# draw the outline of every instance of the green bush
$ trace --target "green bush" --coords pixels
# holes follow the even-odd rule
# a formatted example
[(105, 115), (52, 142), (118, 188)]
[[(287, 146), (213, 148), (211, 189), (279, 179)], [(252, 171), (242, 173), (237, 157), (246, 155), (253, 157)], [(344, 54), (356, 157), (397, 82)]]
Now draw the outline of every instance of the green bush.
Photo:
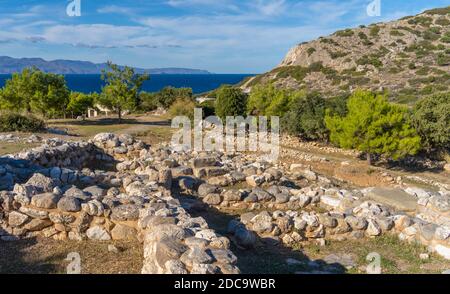
[(188, 117), (192, 122), (194, 118), (194, 110), (196, 106), (194, 101), (190, 99), (182, 98), (180, 98), (173, 102), (168, 111), (169, 114), (171, 118), (173, 118), (177, 116), (184, 116)]
[(191, 88), (181, 88), (169, 87), (165, 87), (160, 91), (156, 93), (155, 94), (156, 103), (161, 107), (165, 109), (168, 109), (176, 100), (181, 99), (192, 99), (193, 95), (192, 90)]
[(44, 130), (46, 126), (44, 121), (38, 118), (28, 114), (24, 115), (16, 113), (8, 113), (0, 113), (0, 132), (13, 132), (17, 131), (22, 132), (36, 132)]
[(69, 101), (69, 93), (64, 76), (50, 73), (45, 73), (36, 68), (28, 68), (19, 73), (14, 73), (10, 79), (6, 81), (5, 85), (0, 94), (0, 109), (12, 111), (24, 111), (32, 113), (37, 113), (45, 117), (60, 117), (64, 115)]
[(434, 148), (450, 150), (450, 92), (445, 93), (439, 93), (425, 98), (418, 102), (414, 108), (413, 113), (413, 120), (415, 128), (421, 137), (425, 145), (429, 149)]
[(222, 87), (218, 89), (216, 96), (215, 107), (215, 112), (217, 116), (224, 120), (228, 116), (243, 116), (246, 114), (247, 102), (247, 95), (239, 88), (227, 85)]
[(436, 62), (439, 66), (443, 66), (450, 65), (450, 56), (446, 55), (442, 53), (439, 53), (436, 58)]
[(390, 31), (390, 35), (393, 36), (404, 36), (405, 34), (396, 29), (394, 29)]
[(379, 26), (373, 25), (375, 26), (371, 26), (370, 31), (370, 36), (374, 37), (378, 36), (379, 33), (381, 29)]
[(215, 102), (212, 100), (208, 100), (210, 101), (204, 101), (204, 102), (199, 104), (198, 107), (201, 108), (202, 108), (203, 114), (203, 118), (210, 117), (208, 116), (213, 116), (216, 114), (215, 111)]
[(450, 24), (450, 20), (448, 20), (448, 19), (444, 17), (439, 17), (441, 18), (438, 18), (435, 22), (436, 25), (440, 25), (446, 27), (444, 26), (449, 26)]
[(307, 49), (308, 56), (311, 56), (315, 51), (316, 53), (316, 49), (311, 47)]
[(407, 108), (399, 105), (389, 103), (385, 96), (375, 94), (369, 91), (363, 91), (359, 90), (354, 92), (347, 102), (347, 106), (348, 112), (346, 116), (334, 115), (328, 110), (325, 119), (325, 124), (330, 132), (330, 138), (332, 142), (343, 148), (350, 148), (359, 150), (366, 153), (370, 164), (371, 160), (373, 154), (390, 156), (395, 159), (399, 159), (408, 155), (414, 155), (421, 149), (421, 140), (414, 129), (410, 124)]
[(337, 31), (336, 34), (337, 36), (342, 37), (349, 37), (354, 35), (354, 31), (351, 29), (344, 29), (346, 30)]
[(305, 96), (299, 96), (296, 100), (291, 103), (290, 110), (282, 117), (281, 124), (282, 130), (288, 134), (300, 137), (307, 140), (324, 140), (328, 137), (328, 132), (325, 126), (324, 119), (325, 114), (326, 100), (318, 94), (309, 94)]
[(450, 32), (448, 32), (441, 38), (441, 42), (446, 43), (450, 43)]

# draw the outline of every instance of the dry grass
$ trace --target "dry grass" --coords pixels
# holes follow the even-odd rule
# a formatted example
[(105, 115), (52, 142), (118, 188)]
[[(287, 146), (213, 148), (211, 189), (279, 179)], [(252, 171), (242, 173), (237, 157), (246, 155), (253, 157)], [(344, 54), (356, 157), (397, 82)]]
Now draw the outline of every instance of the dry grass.
[[(85, 241), (81, 242), (69, 241), (56, 241), (52, 239), (38, 238), (36, 239), (29, 239), (11, 242), (4, 242), (0, 241), (0, 273), (43, 274), (63, 274), (67, 272), (67, 267), (69, 263), (66, 259), (69, 253), (75, 252), (80, 254), (81, 258), (81, 266), (83, 274), (128, 274), (139, 273), (142, 267), (143, 253), (142, 245), (136, 241), (132, 242), (101, 242)], [(120, 249), (119, 253), (108, 252), (108, 244), (113, 244)]]

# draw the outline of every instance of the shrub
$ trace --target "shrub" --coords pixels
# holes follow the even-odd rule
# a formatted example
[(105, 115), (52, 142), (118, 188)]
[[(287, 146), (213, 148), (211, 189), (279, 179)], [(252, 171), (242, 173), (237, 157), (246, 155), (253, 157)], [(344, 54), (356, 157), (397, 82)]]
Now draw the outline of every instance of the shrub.
[(383, 65), (383, 64), (379, 58), (375, 56), (371, 55), (366, 55), (357, 60), (357, 64), (360, 65), (366, 65), (370, 64), (378, 68), (382, 67)]
[(205, 118), (210, 116), (214, 116), (216, 114), (215, 111), (215, 102), (212, 100), (208, 100), (210, 101), (205, 101), (199, 104), (198, 107), (201, 108), (202, 108), (203, 113), (203, 117)]
[(292, 135), (298, 136), (307, 140), (325, 140), (328, 136), (328, 132), (325, 126), (324, 120), (326, 103), (325, 99), (318, 94), (299, 95), (292, 103), (289, 110), (282, 118), (281, 122), (282, 130)]
[(222, 86), (217, 92), (216, 96), (215, 109), (216, 115), (222, 119), (226, 119), (227, 116), (244, 116), (246, 113), (247, 99), (247, 95), (240, 90), (242, 89), (231, 86)]
[(450, 150), (450, 92), (445, 93), (441, 93), (426, 97), (417, 103), (413, 111), (413, 122), (416, 129), (428, 149), (434, 148)]
[(370, 165), (373, 154), (384, 155), (397, 159), (401, 158), (407, 155), (414, 155), (421, 149), (420, 139), (415, 130), (410, 126), (407, 108), (397, 105), (389, 103), (385, 96), (375, 94), (369, 91), (363, 91), (359, 90), (354, 92), (347, 102), (347, 106), (348, 112), (346, 116), (334, 115), (328, 110), (325, 119), (325, 124), (330, 132), (330, 138), (332, 142), (344, 148), (353, 148), (366, 153)]
[(374, 37), (378, 36), (379, 33), (381, 29), (379, 26), (374, 25), (374, 27), (373, 25), (370, 29), (370, 36)]
[(450, 32), (448, 32), (441, 38), (441, 42), (446, 43), (450, 43)]
[(439, 53), (436, 58), (436, 62), (439, 66), (443, 66), (450, 65), (450, 56), (446, 55), (442, 53)]
[(351, 29), (344, 29), (346, 30), (337, 31), (336, 34), (337, 36), (342, 37), (349, 37), (354, 35), (354, 31)]
[(7, 113), (0, 113), (0, 132), (13, 132), (17, 131), (22, 132), (36, 132), (41, 131), (45, 129), (45, 122), (42, 120), (29, 114), (25, 115), (14, 113), (9, 112)]
[(161, 107), (165, 109), (168, 109), (176, 100), (181, 99), (192, 99), (193, 95), (192, 90), (191, 88), (180, 88), (170, 87), (171, 86), (163, 88), (160, 92), (155, 93), (155, 95), (156, 103)]
[(307, 49), (308, 56), (311, 56), (315, 51), (316, 53), (316, 49), (311, 47)]
[(393, 36), (404, 36), (404, 33), (403, 33), (396, 29), (394, 29), (390, 31), (390, 35)]
[(177, 116), (184, 116), (188, 117), (191, 121), (194, 119), (194, 112), (195, 106), (196, 108), (195, 102), (190, 99), (183, 98), (179, 98), (171, 105), (168, 111), (169, 115), (173, 118)]
[(332, 59), (335, 59), (344, 57), (348, 55), (349, 53), (347, 52), (337, 51), (335, 52), (329, 52), (330, 55)]
[(0, 96), (0, 109), (38, 113), (46, 117), (54, 117), (64, 115), (67, 106), (69, 102), (69, 91), (66, 85), (66, 82), (63, 76), (50, 73), (45, 73), (36, 68), (28, 68), (19, 73), (14, 73), (10, 79), (6, 81), (5, 87), (2, 90)]
[(143, 92), (142, 91), (139, 95), (139, 106), (138, 108), (143, 111), (153, 111), (157, 109), (160, 105), (159, 106), (158, 101), (155, 93)]
[(444, 26), (449, 26), (450, 24), (450, 20), (448, 20), (448, 19), (444, 17), (439, 17), (441, 18), (438, 18), (435, 22), (436, 25), (440, 25), (446, 27)]
[(93, 107), (94, 106), (94, 102), (97, 97), (97, 94), (89, 94), (89, 95), (81, 93), (75, 92), (71, 92), (70, 97), (69, 103), (67, 107), (67, 110), (73, 114), (71, 115), (81, 115), (86, 114), (86, 113), (88, 109)]

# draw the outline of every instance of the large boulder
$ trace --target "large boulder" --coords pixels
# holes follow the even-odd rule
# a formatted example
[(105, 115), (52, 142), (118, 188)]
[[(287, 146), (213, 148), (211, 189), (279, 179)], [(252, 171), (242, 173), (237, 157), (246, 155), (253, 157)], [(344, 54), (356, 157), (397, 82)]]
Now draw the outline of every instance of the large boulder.
[(37, 190), (41, 193), (51, 192), (54, 188), (56, 185), (55, 181), (51, 178), (47, 177), (42, 174), (38, 173), (35, 173), (26, 183), (25, 185), (29, 186), (33, 186), (37, 188)]
[(57, 208), (62, 211), (67, 212), (77, 212), (81, 211), (81, 203), (79, 199), (74, 197), (64, 197), (60, 199), (57, 205)]
[(42, 194), (39, 194), (32, 197), (31, 201), (31, 205), (38, 208), (49, 209), (55, 209), (57, 206), (60, 196), (56, 195), (52, 193), (46, 193)]

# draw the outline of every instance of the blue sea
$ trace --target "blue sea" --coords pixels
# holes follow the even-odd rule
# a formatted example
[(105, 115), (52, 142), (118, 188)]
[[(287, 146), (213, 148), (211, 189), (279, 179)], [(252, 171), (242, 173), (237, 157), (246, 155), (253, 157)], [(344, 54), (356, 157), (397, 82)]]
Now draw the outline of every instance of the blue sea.
[[(167, 86), (180, 87), (188, 87), (193, 89), (194, 94), (202, 93), (213, 90), (224, 84), (237, 84), (247, 77), (255, 75), (249, 74), (221, 74), (199, 75), (176, 75), (169, 74), (165, 75), (151, 75), (149, 80), (144, 83), (142, 90), (148, 92), (156, 92)], [(70, 90), (84, 93), (99, 92), (104, 84), (101, 79), (101, 75), (79, 75), (71, 74), (65, 76), (68, 86)], [(0, 87), (4, 86), (6, 80), (12, 76), (10, 75), (0, 75)]]

